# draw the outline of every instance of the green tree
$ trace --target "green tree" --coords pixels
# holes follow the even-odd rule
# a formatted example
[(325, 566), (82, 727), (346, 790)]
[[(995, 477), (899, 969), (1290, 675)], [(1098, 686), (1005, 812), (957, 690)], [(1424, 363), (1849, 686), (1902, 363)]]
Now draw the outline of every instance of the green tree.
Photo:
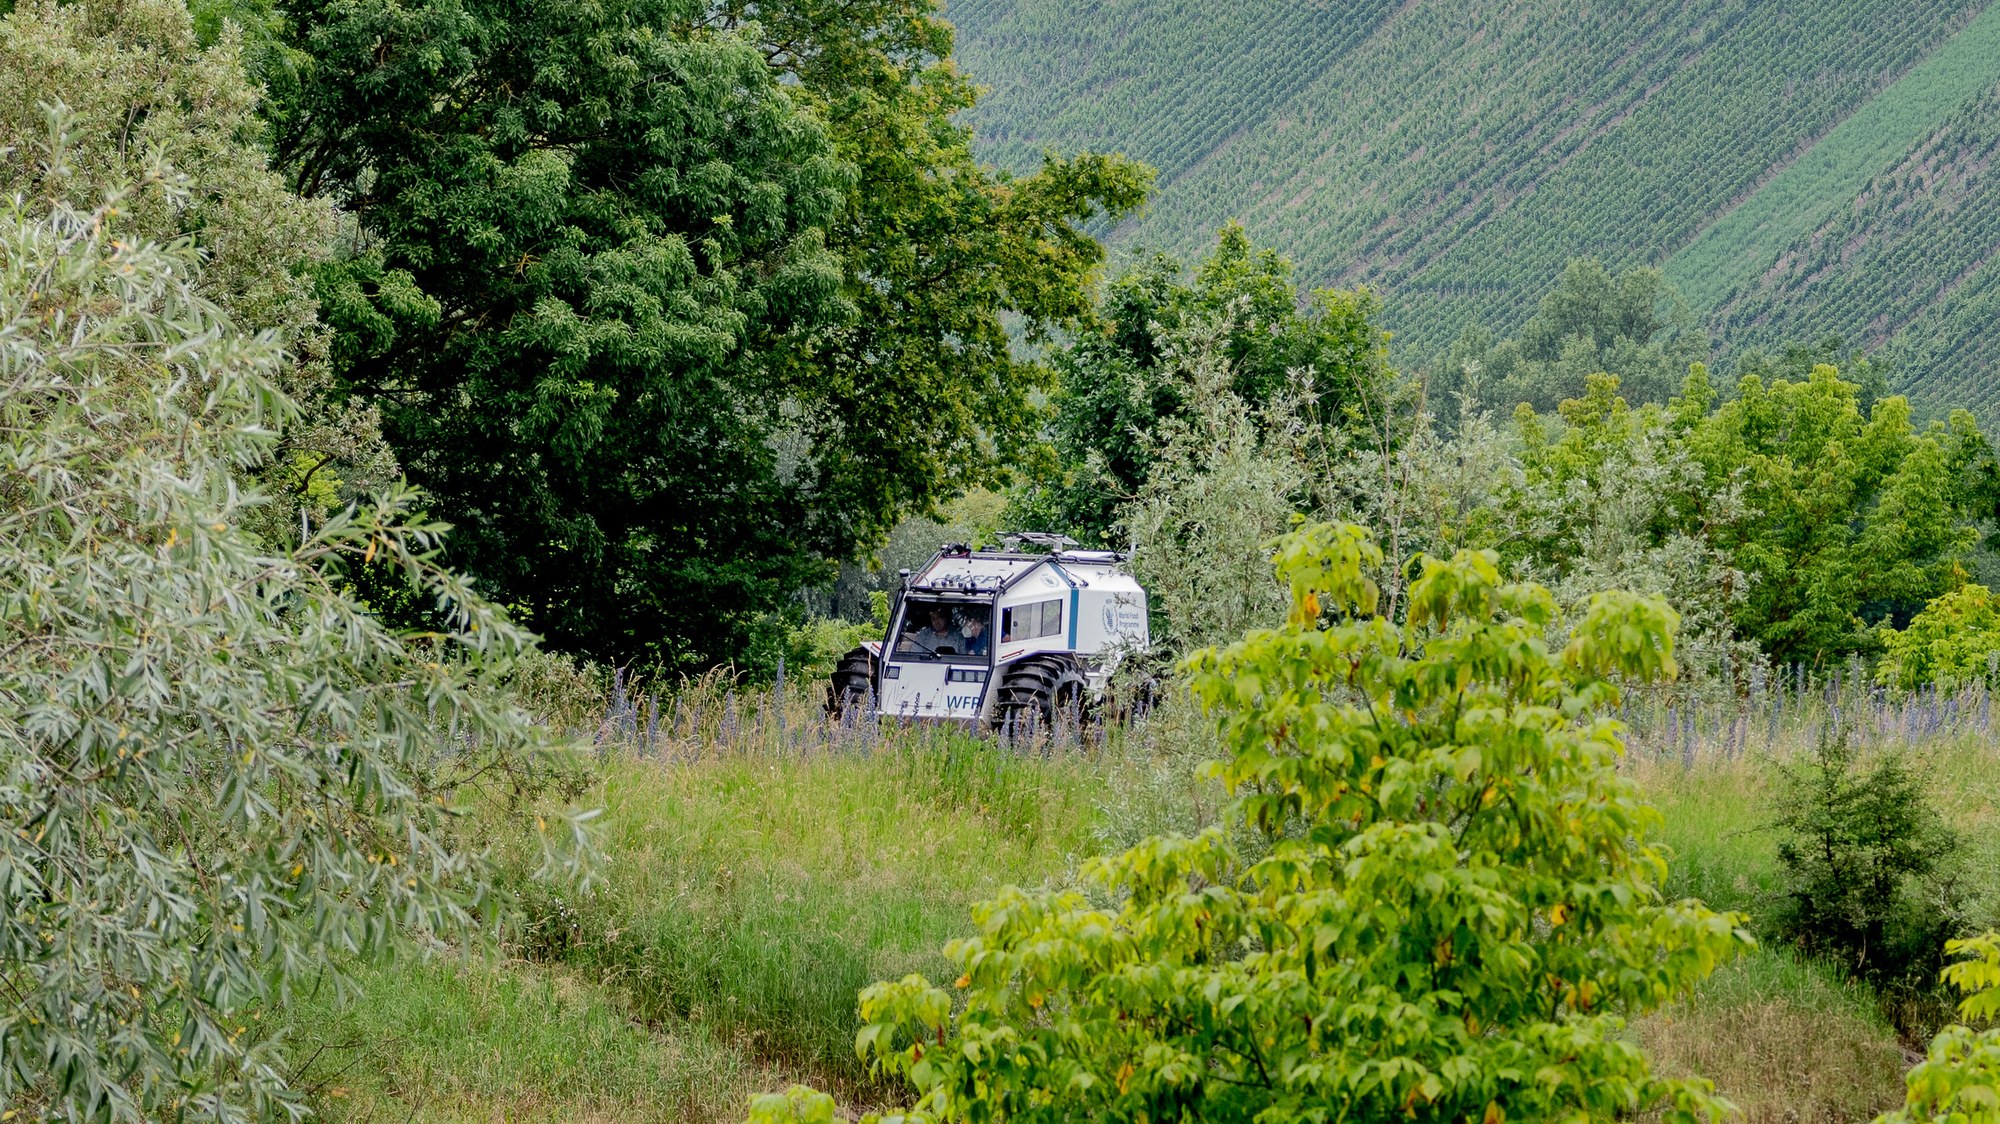
[[(267, 460), (293, 408), (270, 379), (281, 355), (270, 337), (241, 335), (199, 291), (194, 253), (120, 236), (121, 199), (82, 213), (57, 199), (18, 196), (0, 208), (0, 575), (0, 936), (0, 1106), (27, 1119), (249, 1121), (300, 1113), (281, 1048), (260, 1018), (302, 980), (320, 978), (339, 954), (382, 945), (402, 925), (469, 940), (491, 897), (485, 868), (457, 827), (457, 809), (530, 792), (546, 778), (550, 747), (497, 687), (528, 638), (433, 560), (440, 527), (411, 518), (408, 493), (335, 515), (298, 545), (279, 548), (246, 531), (264, 498), (241, 487), (235, 470)], [(389, 564), (437, 605), (438, 633), (395, 634), (347, 593), (346, 572), (365, 561)], [(174, 191), (175, 178), (156, 167), (136, 192)], [(56, 168), (68, 157), (59, 140), (30, 155)]]
[(1830, 334), (1809, 343), (1797, 341), (1786, 342), (1773, 348), (1752, 345), (1731, 360), (1731, 368), (1737, 378), (1753, 375), (1768, 383), (1782, 377), (1793, 382), (1808, 381), (1813, 370), (1820, 365), (1832, 365), (1859, 388), (1858, 405), (1865, 414), (1884, 395), (1896, 370), (1894, 364), (1881, 353), (1870, 354), (1849, 343), (1841, 336)]
[(1824, 957), (1887, 992), (1927, 989), (1939, 966), (1945, 941), (1959, 936), (1966, 923), (1965, 893), (1959, 884), (1958, 854), (1964, 844), (1927, 797), (1925, 778), (1899, 754), (1890, 751), (1867, 763), (1841, 738), (1820, 745), (1807, 761), (1783, 765), (1773, 825), (1781, 834), (1775, 851), (1783, 885), (1770, 917), (1778, 933), (1814, 956)]
[[(1976, 495), (1968, 493), (1960, 465), (1985, 445), (1966, 416), (1922, 434), (1914, 432), (1906, 399), (1882, 398), (1865, 418), (1859, 407), (1859, 387), (1822, 364), (1803, 382), (1745, 376), (1733, 397), (1692, 425), (1686, 441), (1704, 468), (1710, 494), (1740, 496), (1743, 518), (1706, 522), (1713, 540), (1749, 578), (1748, 592), (1736, 611), (1738, 627), (1777, 661), (1824, 660), (1873, 645), (1865, 620), (1906, 620), (1961, 578), (1960, 558), (1978, 540)], [(1690, 400), (1683, 408), (1692, 415), (1706, 410), (1705, 403)]]
[(1160, 421), (1153, 434), (1152, 463), (1137, 495), (1120, 509), (1118, 533), (1133, 545), (1132, 571), (1148, 591), (1154, 622), (1150, 641), (1167, 654), (1183, 654), (1236, 636), (1283, 609), (1283, 589), (1273, 580), (1263, 544), (1286, 530), (1303, 477), (1291, 449), (1267, 432), (1262, 419), (1236, 391), (1235, 366), (1227, 357), (1233, 327), (1226, 314), (1192, 315), (1168, 334), (1158, 361), (1189, 394), (1183, 410)]
[[(1374, 323), (1380, 307), (1369, 293), (1322, 290), (1301, 294), (1288, 261), (1271, 249), (1254, 247), (1241, 227), (1231, 224), (1189, 279), (1179, 261), (1154, 254), (1110, 283), (1096, 321), (1055, 356), (1060, 377), (1053, 434), (1057, 462), (1026, 498), (1019, 518), (1100, 542), (1111, 538), (1121, 505), (1140, 493), (1164, 444), (1160, 427), (1198, 408), (1188, 368), (1172, 359), (1181, 332), (1201, 322), (1219, 319), (1230, 326), (1222, 355), (1230, 371), (1228, 388), (1254, 414), (1287, 426), (1305, 422), (1343, 424), (1387, 390), (1386, 337)], [(1280, 398), (1290, 400), (1280, 419), (1271, 410)]]
[[(0, 20), (0, 85), (13, 93), (0, 104), (0, 186), (32, 195), (53, 191), (84, 200), (133, 184), (121, 197), (119, 231), (127, 239), (188, 240), (202, 259), (196, 289), (246, 332), (272, 331), (290, 359), (270, 376), (298, 409), (272, 454), (254, 470), (268, 500), (252, 517), (257, 532), (274, 541), (297, 538), (301, 507), (314, 522), (396, 480), (397, 468), (371, 405), (348, 397), (332, 382), (326, 329), (319, 323), (308, 268), (329, 255), (337, 221), (329, 205), (293, 196), (259, 147), (258, 91), (244, 78), (239, 40), (231, 35), (204, 49), (182, 0), (85, 0), (67, 5), (35, 0)], [(69, 134), (60, 163), (45, 159), (48, 122), (39, 106), (66, 106)], [(146, 180), (155, 163), (170, 173), (158, 183)]]
[(1741, 518), (1735, 496), (1711, 488), (1703, 465), (1687, 450), (1686, 430), (1691, 421), (1683, 403), (1702, 398), (1707, 373), (1698, 363), (1675, 412), (1650, 403), (1634, 408), (1621, 396), (1621, 379), (1604, 373), (1588, 376), (1582, 396), (1563, 401), (1552, 418), (1519, 406), (1515, 416), (1516, 454), (1512, 471), (1501, 474), (1486, 532), (1513, 574), (1549, 584), (1563, 607), (1582, 606), (1591, 595), (1610, 589), (1628, 589), (1667, 597), (1682, 616), (1677, 643), (1684, 690), (1735, 690), (1758, 651), (1739, 637), (1734, 618), (1750, 584), (1729, 555), (1715, 544), (1709, 529)]
[(1692, 310), (1656, 268), (1634, 267), (1614, 277), (1595, 258), (1573, 259), (1515, 337), (1495, 344), (1484, 328), (1467, 329), (1443, 360), (1447, 386), (1476, 390), (1479, 399), (1509, 408), (1524, 401), (1543, 413), (1583, 391), (1588, 375), (1607, 372), (1618, 375), (1628, 398), (1636, 402), (1663, 402), (1678, 386), (1690, 362), (1707, 359), (1711, 342), (1696, 326)]
[(330, 194), (355, 213), (368, 249), (323, 273), (320, 290), (346, 385), (382, 405), (386, 430), (410, 473), (457, 525), (449, 554), (560, 646), (602, 656), (708, 663), (744, 651), (760, 614), (884, 533), (897, 516), (994, 476), (1034, 423), (1029, 404), (1045, 373), (1010, 354), (1003, 318), (1014, 315), (1033, 338), (1083, 312), (1085, 281), (1101, 252), (1082, 224), (1137, 204), (1145, 178), (1120, 160), (1082, 156), (1015, 180), (978, 168), (952, 115), (972, 94), (948, 64), (949, 30), (924, 2), (703, 4), (690, 0), (620, 0), (600, 5), (300, 0), (287, 8), (293, 47), (312, 61), (272, 114), (280, 163), (303, 194)]
[(1968, 584), (1932, 600), (1902, 631), (1884, 627), (1880, 635), (1886, 655), (1876, 671), (1879, 681), (1907, 690), (1932, 684), (1948, 687), (1993, 680), (1995, 653), (2000, 653), (2000, 603), (1984, 585)]
[[(1239, 796), (1232, 815), (1270, 842), (1254, 861), (1218, 828), (1194, 838), (1157, 837), (1091, 868), (1096, 895), (1010, 890), (975, 910), (979, 935), (952, 944), (962, 999), (915, 976), (864, 991), (858, 1049), (917, 1090), (905, 1120), (1616, 1120), (1656, 1110), (1669, 1120), (1718, 1119), (1726, 1108), (1702, 1081), (1661, 1079), (1622, 1032), (1622, 1015), (1660, 1006), (1750, 943), (1734, 918), (1661, 898), (1664, 858), (1648, 839), (1658, 817), (1617, 768), (1621, 729), (1600, 712), (1619, 695), (1610, 679), (1672, 673), (1672, 614), (1659, 601), (1609, 593), (1596, 599), (1561, 653), (1543, 645), (1555, 606), (1542, 588), (1502, 584), (1490, 553), (1424, 560), (1403, 626), (1375, 614), (1377, 591), (1364, 576), (1380, 555), (1360, 528), (1312, 525), (1279, 541), (1275, 561), (1293, 607), (1288, 622), (1192, 660), (1193, 686), (1233, 753), (1218, 769)], [(755, 1103), (755, 1120), (809, 1119), (829, 1106), (801, 1091)]]

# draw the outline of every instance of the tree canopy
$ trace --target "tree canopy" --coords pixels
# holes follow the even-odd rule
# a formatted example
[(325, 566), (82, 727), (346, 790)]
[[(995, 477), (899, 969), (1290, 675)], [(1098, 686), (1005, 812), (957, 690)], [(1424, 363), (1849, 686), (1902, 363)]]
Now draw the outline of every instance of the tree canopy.
[(1055, 462), (1024, 503), (1024, 515), (1094, 542), (1112, 539), (1120, 507), (1142, 491), (1166, 442), (1163, 426), (1196, 412), (1195, 387), (1176, 349), (1187, 333), (1219, 322), (1227, 333), (1217, 359), (1225, 365), (1225, 387), (1262, 425), (1344, 425), (1387, 389), (1386, 339), (1376, 322), (1380, 304), (1367, 291), (1301, 290), (1289, 261), (1270, 248), (1253, 245), (1240, 225), (1223, 228), (1213, 249), (1188, 275), (1180, 261), (1159, 253), (1132, 266), (1108, 285), (1098, 314), (1053, 360), (1060, 374), (1053, 431)]
[[(121, 190), (120, 236), (166, 243), (185, 238), (198, 257), (197, 291), (246, 333), (270, 332), (287, 354), (269, 376), (298, 410), (269, 457), (246, 469), (267, 496), (252, 516), (259, 534), (273, 541), (297, 538), (301, 511), (315, 521), (396, 482), (399, 467), (380, 434), (375, 408), (335, 386), (308, 268), (331, 254), (338, 219), (326, 201), (300, 198), (269, 167), (261, 139), (258, 90), (244, 75), (245, 43), (233, 32), (204, 48), (187, 7), (176, 0), (58, 3), (35, 0), (16, 9), (0, 27), (0, 85), (15, 93), (0, 106), (0, 180), (15, 190), (90, 201)], [(43, 107), (64, 106), (65, 138), (61, 162), (44, 160), (50, 124)]]
[(440, 513), (457, 525), (450, 556), (557, 645), (596, 655), (695, 665), (742, 653), (760, 614), (876, 538), (899, 516), (995, 476), (1035, 423), (1030, 397), (1048, 377), (1010, 352), (1006, 316), (1034, 337), (1087, 311), (1086, 282), (1101, 252), (1082, 224), (1136, 206), (1146, 179), (1135, 165), (1087, 154), (1017, 179), (982, 170), (950, 114), (971, 101), (970, 87), (948, 64), (949, 31), (923, 2), (703, 6), (686, 0), (621, 0), (597, 6), (302, 1), (289, 7), (292, 45), (312, 62), (272, 111), (278, 160), (300, 192), (335, 197), (359, 223), (357, 251), (323, 270), (319, 285), (344, 385), (382, 405), (385, 432)]
[(1535, 311), (1514, 337), (1494, 343), (1491, 332), (1483, 327), (1468, 328), (1446, 355), (1441, 389), (1468, 392), (1475, 401), (1508, 409), (1523, 401), (1544, 412), (1553, 410), (1563, 399), (1579, 396), (1589, 375), (1608, 371), (1619, 375), (1627, 397), (1636, 402), (1663, 402), (1677, 389), (1689, 363), (1709, 358), (1711, 342), (1695, 325), (1694, 314), (1657, 268), (1634, 267), (1614, 276), (1595, 258), (1571, 259), (1553, 287), (1542, 296)]

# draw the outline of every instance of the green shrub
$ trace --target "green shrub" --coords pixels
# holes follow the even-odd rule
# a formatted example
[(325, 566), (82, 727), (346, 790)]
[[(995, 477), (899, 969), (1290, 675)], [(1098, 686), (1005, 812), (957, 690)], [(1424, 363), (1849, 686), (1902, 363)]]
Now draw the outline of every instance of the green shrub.
[[(1963, 1024), (1946, 1027), (1932, 1042), (1925, 1061), (1912, 1068), (1906, 1078), (1906, 1107), (1878, 1118), (1877, 1124), (1993, 1124), (2000, 1119), (2000, 1027), (1978, 1032)], [(1944, 981), (1964, 993), (1959, 1013), (1968, 1022), (2000, 1019), (2000, 933), (1989, 933), (1977, 938), (1951, 942), (1945, 951), (1967, 955), (1942, 971)]]
[(1809, 760), (1783, 767), (1774, 825), (1782, 834), (1776, 850), (1782, 888), (1773, 920), (1777, 933), (1810, 953), (1828, 957), (1884, 990), (1925, 988), (1941, 968), (1941, 949), (1965, 924), (1963, 893), (1954, 876), (1954, 858), (1962, 843), (1927, 799), (1922, 778), (1902, 754), (1886, 750), (1871, 763), (1861, 761), (1843, 736), (1824, 740)]
[(1886, 651), (1877, 673), (1880, 681), (1906, 690), (1933, 684), (1946, 687), (1987, 681), (1993, 676), (1994, 658), (2000, 651), (2000, 603), (1984, 585), (1968, 584), (1931, 600), (1903, 631), (1885, 628), (1880, 634)]
[[(1193, 657), (1193, 686), (1233, 755), (1218, 770), (1239, 797), (1231, 816), (1273, 840), (1260, 859), (1245, 861), (1226, 830), (1154, 838), (1089, 868), (1096, 892), (1010, 890), (974, 910), (980, 932), (947, 948), (960, 971), (957, 996), (914, 975), (864, 991), (858, 1050), (918, 1092), (907, 1120), (1356, 1120), (1477, 1121), (1628, 1118), (1651, 1110), (1674, 1122), (1719, 1118), (1728, 1108), (1702, 1080), (1662, 1080), (1624, 1033), (1624, 1014), (1657, 1008), (1751, 943), (1732, 916), (1662, 899), (1663, 857), (1647, 840), (1659, 818), (1617, 768), (1621, 727), (1599, 713), (1619, 695), (1607, 677), (1671, 673), (1672, 613), (1656, 600), (1600, 594), (1560, 654), (1542, 642), (1554, 605), (1543, 588), (1502, 584), (1489, 553), (1423, 560), (1403, 627), (1375, 613), (1378, 591), (1364, 578), (1381, 554), (1360, 528), (1314, 525), (1279, 540), (1276, 565), (1293, 607), (1288, 623)], [(824, 1118), (825, 1102), (798, 1091), (753, 1104), (758, 1121)]]

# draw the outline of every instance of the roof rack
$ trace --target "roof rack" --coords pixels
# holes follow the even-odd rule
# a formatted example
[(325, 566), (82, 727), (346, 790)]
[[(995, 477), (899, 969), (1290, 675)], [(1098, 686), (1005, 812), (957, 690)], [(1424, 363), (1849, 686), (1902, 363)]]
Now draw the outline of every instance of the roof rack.
[(1008, 551), (1018, 551), (1023, 544), (1041, 548), (1050, 553), (1058, 553), (1067, 548), (1078, 546), (1076, 540), (1065, 535), (1041, 532), (1004, 532), (999, 536), (1003, 545)]

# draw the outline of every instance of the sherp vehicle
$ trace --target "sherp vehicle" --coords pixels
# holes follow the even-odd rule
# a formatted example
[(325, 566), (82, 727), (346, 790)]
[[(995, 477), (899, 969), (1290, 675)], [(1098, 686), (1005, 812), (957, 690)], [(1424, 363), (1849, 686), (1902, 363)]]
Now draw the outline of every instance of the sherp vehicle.
[(958, 720), (1012, 732), (1047, 728), (1060, 716), (1093, 708), (1103, 701), (1118, 662), (1148, 646), (1147, 595), (1124, 566), (1126, 555), (1113, 551), (1077, 550), (1072, 540), (1053, 535), (1021, 534), (1004, 537), (1001, 549), (975, 549), (947, 543), (920, 571), (906, 572), (892, 601), (887, 637), (851, 650), (838, 665), (829, 688), (828, 708), (838, 716), (864, 710), (869, 715)]

